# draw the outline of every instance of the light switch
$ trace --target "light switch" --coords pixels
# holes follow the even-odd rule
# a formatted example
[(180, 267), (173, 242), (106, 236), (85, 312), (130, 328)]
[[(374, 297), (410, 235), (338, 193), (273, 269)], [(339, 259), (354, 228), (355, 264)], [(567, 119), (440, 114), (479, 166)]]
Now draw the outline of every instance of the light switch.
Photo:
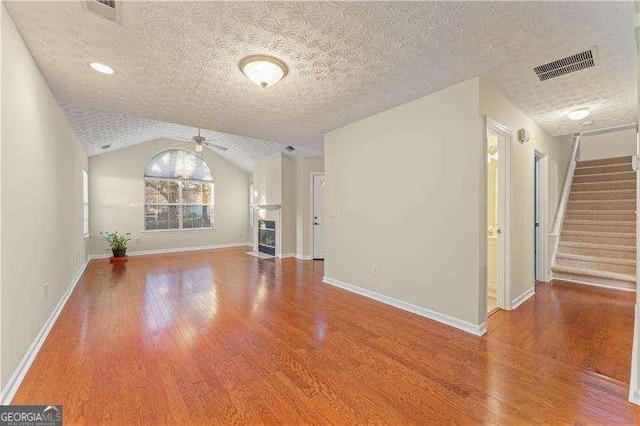
[(329, 217), (336, 217), (337, 213), (335, 208), (331, 208), (329, 211)]

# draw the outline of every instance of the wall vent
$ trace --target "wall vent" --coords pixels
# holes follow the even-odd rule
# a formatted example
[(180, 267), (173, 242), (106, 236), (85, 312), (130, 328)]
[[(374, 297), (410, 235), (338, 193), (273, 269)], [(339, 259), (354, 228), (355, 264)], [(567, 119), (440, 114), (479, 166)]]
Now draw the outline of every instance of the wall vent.
[(551, 79), (557, 77), (595, 66), (596, 64), (596, 51), (594, 46), (592, 48), (552, 62), (538, 66), (533, 69), (540, 81)]
[(122, 22), (121, 17), (121, 0), (87, 0), (83, 3), (85, 3), (86, 9), (91, 12), (100, 16), (101, 17), (120, 24)]

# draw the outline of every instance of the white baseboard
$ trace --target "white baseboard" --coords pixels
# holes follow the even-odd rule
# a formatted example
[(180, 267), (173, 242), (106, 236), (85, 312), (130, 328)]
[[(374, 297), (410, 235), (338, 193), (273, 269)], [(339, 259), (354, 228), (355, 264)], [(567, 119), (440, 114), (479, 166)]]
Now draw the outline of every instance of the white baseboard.
[(286, 254), (281, 254), (280, 257), (281, 259), (288, 258), (295, 258), (296, 256), (296, 254), (294, 253), (284, 253)]
[(335, 286), (343, 289), (375, 300), (400, 309), (419, 315), (472, 334), (478, 336), (482, 336), (486, 331), (486, 323), (477, 325), (455, 318), (403, 301), (366, 289), (325, 276), (322, 281), (327, 284)]
[[(157, 254), (174, 253), (178, 252), (195, 251), (207, 250), (225, 248), (244, 247), (248, 246), (252, 247), (252, 245), (247, 243), (233, 243), (229, 244), (222, 244), (202, 246), (188, 247), (175, 248), (165, 249), (149, 250), (137, 251), (127, 251), (127, 256), (135, 256)], [(111, 254), (107, 253), (100, 255), (93, 255), (89, 256), (89, 260), (107, 258), (111, 257)]]
[(26, 352), (0, 393), (0, 405), (6, 405), (10, 404), (33, 362), (66, 303), (85, 270), (88, 264), (89, 260), (88, 258), (81, 266), (73, 278), (70, 284), (53, 311)]
[(313, 260), (313, 257), (310, 255), (296, 254), (295, 257), (296, 259), (301, 260)]
[(535, 287), (531, 287), (513, 300), (512, 303), (512, 310), (516, 309), (530, 298), (535, 295)]

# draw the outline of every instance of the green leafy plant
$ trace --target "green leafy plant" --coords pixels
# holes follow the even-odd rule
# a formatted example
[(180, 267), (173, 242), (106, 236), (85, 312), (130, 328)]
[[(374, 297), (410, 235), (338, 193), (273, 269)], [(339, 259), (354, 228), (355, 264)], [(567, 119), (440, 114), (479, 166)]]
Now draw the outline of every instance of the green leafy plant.
[(127, 248), (127, 244), (132, 238), (129, 233), (122, 234), (116, 231), (112, 232), (100, 232), (100, 234), (109, 245), (112, 250), (123, 250)]

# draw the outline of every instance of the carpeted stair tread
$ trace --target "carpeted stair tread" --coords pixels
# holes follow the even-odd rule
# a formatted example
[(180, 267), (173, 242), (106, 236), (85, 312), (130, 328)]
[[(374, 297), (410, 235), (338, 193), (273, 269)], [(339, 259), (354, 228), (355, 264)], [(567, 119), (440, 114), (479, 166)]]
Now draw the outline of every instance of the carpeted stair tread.
[(569, 199), (570, 201), (579, 200), (636, 200), (636, 189), (610, 189), (608, 190), (577, 191), (572, 191)]
[(571, 267), (559, 265), (556, 265), (551, 269), (555, 272), (565, 273), (575, 275), (609, 279), (630, 282), (635, 282), (636, 277), (632, 274), (627, 274), (598, 270), (592, 270), (588, 269)]
[(630, 156), (626, 156), (622, 157), (615, 157), (603, 159), (591, 160), (579, 161), (576, 166), (577, 168), (604, 165), (610, 164), (629, 163), (632, 161)]
[(585, 192), (605, 190), (621, 190), (625, 189), (630, 190), (635, 190), (636, 186), (635, 180), (618, 180), (616, 181), (594, 182), (573, 183), (571, 187), (571, 192)]
[(596, 250), (611, 251), (636, 252), (636, 249), (635, 245), (631, 246), (625, 245), (605, 244), (593, 243), (581, 242), (565, 241), (561, 241), (560, 246), (583, 248), (596, 249)]
[(574, 175), (577, 176), (585, 175), (602, 174), (632, 171), (631, 163), (624, 163), (622, 164), (600, 165), (596, 166), (578, 167), (575, 170)]
[(636, 262), (632, 259), (609, 258), (605, 257), (593, 256), (577, 254), (565, 253), (558, 253), (556, 257), (559, 259), (568, 259), (587, 262), (598, 263), (605, 263), (619, 265), (627, 266), (631, 266), (635, 267)]

